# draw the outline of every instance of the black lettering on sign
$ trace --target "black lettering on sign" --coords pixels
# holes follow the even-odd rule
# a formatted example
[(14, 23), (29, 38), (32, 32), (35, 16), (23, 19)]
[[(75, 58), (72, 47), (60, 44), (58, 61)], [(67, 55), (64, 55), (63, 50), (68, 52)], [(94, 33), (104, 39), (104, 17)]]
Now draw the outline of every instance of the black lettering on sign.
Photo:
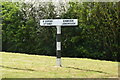
[(65, 24), (76, 24), (74, 23), (62, 23)]
[(74, 22), (74, 20), (63, 20), (63, 22)]
[(51, 25), (53, 23), (44, 23), (44, 25)]
[(53, 20), (45, 20), (45, 22), (53, 22)]

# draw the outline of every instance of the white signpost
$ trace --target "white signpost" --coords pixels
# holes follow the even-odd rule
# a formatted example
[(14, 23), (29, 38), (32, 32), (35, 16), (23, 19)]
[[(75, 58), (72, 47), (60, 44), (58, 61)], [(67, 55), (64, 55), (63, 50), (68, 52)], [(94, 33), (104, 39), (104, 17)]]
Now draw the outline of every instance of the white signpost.
[(55, 26), (56, 26), (57, 30), (56, 41), (56, 58), (57, 56), (56, 62), (58, 67), (61, 67), (61, 26), (77, 26), (78, 24), (78, 19), (42, 19), (44, 20), (40, 20), (40, 25), (43, 26), (52, 26), (50, 27)]
[(45, 20), (40, 20), (40, 25), (43, 26), (77, 26), (78, 22), (78, 20), (76, 19), (43, 19)]

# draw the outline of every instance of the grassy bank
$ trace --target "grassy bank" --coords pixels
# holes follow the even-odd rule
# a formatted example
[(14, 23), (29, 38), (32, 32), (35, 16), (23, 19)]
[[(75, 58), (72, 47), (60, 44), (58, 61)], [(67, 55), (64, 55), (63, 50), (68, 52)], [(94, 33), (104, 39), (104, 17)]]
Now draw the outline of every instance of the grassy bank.
[(57, 67), (55, 66), (56, 62), (56, 58), (55, 57), (45, 56), (35, 55), (31, 55), (16, 53), (0, 52), (1, 55), (2, 53), (2, 63), (0, 63), (0, 67), (2, 67), (2, 78), (110, 78), (117, 77), (118, 75), (118, 63), (116, 62), (109, 61), (95, 60), (83, 58), (62, 58), (62, 67)]

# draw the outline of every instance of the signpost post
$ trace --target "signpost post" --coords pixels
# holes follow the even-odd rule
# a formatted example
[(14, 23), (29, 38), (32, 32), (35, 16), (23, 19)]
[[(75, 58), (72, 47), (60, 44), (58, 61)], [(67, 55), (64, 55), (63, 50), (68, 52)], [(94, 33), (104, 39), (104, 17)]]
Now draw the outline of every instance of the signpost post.
[(56, 41), (56, 55), (57, 59), (56, 57), (56, 63), (58, 67), (59, 67), (63, 66), (61, 64), (61, 27), (64, 26), (64, 27), (67, 26), (77, 26), (78, 24), (78, 20), (76, 19), (43, 19), (45, 20), (40, 20), (40, 25), (43, 26), (51, 26), (52, 27), (56, 26), (57, 30)]

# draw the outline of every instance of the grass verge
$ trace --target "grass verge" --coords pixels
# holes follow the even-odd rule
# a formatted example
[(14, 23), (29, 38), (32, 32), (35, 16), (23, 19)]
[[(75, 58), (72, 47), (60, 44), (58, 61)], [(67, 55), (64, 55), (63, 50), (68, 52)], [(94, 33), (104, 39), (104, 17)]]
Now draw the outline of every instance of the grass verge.
[(118, 64), (119, 63), (110, 61), (96, 60), (84, 58), (67, 58), (63, 57), (62, 60), (62, 67), (55, 67), (56, 62), (56, 58), (55, 57), (45, 56), (35, 55), (31, 55), (16, 53), (0, 52), (1, 55), (2, 53), (2, 63), (0, 63), (0, 67), (2, 67), (2, 78), (117, 78), (118, 76)]

